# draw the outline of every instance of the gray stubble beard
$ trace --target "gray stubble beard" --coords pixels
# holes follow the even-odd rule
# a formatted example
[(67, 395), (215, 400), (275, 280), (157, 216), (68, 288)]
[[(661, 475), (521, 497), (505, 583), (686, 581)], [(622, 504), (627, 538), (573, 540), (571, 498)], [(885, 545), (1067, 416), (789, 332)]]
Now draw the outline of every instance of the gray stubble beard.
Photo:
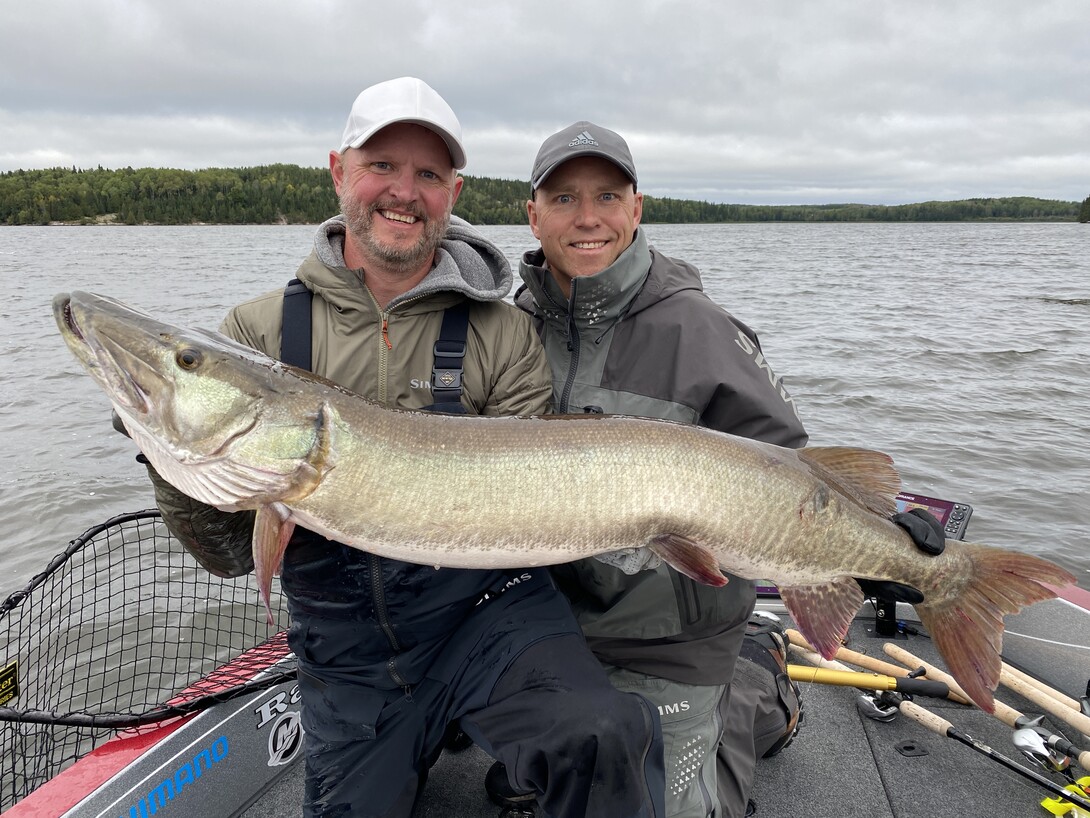
[[(346, 221), (347, 231), (367, 254), (381, 262), (392, 272), (408, 275), (416, 272), (432, 258), (447, 230), (449, 223), (449, 212), (440, 219), (426, 218), (411, 208), (412, 214), (424, 220), (424, 231), (420, 238), (413, 246), (406, 248), (392, 247), (379, 243), (373, 236), (374, 213), (378, 210), (396, 208), (388, 203), (376, 203), (366, 208), (347, 190), (339, 196), (341, 209)], [(397, 209), (405, 210), (404, 206), (396, 205)]]

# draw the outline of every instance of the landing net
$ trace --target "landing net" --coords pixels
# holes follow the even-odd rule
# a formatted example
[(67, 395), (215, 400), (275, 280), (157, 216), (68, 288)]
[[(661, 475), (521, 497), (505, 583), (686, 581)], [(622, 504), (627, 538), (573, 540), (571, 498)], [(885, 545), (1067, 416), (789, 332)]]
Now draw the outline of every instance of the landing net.
[(0, 810), (6, 809), (120, 731), (165, 721), (286, 681), (295, 676), (295, 665), (283, 638), (289, 617), (277, 582), (271, 600), (275, 623), (269, 626), (253, 575), (225, 580), (204, 571), (167, 530), (156, 509), (117, 516), (77, 537), (22, 589), (0, 603)]

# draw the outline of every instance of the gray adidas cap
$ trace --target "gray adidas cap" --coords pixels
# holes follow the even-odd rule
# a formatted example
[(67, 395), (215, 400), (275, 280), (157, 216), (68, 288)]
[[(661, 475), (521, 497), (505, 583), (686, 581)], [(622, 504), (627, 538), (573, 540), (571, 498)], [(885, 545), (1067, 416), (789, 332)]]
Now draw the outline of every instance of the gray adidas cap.
[(531, 189), (534, 193), (553, 171), (569, 159), (585, 156), (595, 156), (606, 159), (615, 164), (637, 185), (637, 175), (629, 148), (625, 140), (615, 132), (586, 121), (579, 121), (548, 137), (541, 146), (534, 163), (531, 178)]

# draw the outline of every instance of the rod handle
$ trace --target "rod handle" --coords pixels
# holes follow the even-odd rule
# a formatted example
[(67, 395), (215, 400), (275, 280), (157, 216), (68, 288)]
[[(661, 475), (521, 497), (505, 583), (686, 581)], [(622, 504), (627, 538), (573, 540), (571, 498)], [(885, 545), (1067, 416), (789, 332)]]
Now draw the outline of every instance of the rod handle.
[(947, 720), (930, 711), (923, 708), (910, 701), (903, 701), (899, 707), (901, 712), (909, 718), (941, 736), (947, 736), (953, 725)]

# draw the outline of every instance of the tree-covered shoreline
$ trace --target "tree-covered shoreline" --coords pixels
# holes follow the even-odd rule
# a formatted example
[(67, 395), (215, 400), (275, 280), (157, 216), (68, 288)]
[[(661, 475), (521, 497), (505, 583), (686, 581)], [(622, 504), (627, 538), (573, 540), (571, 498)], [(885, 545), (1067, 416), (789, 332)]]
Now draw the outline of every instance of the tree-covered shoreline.
[[(339, 211), (328, 169), (279, 164), (235, 169), (213, 168), (194, 171), (155, 168), (22, 170), (0, 173), (0, 225), (93, 224), (316, 224)], [(846, 222), (997, 221), (1090, 221), (1090, 197), (1081, 203), (1025, 197), (983, 198), (898, 205), (841, 204), (812, 205), (774, 205), (718, 204), (645, 195), (643, 221), (649, 223)], [(477, 225), (526, 225), (525, 202), (530, 189), (527, 181), (468, 176), (454, 213)]]

